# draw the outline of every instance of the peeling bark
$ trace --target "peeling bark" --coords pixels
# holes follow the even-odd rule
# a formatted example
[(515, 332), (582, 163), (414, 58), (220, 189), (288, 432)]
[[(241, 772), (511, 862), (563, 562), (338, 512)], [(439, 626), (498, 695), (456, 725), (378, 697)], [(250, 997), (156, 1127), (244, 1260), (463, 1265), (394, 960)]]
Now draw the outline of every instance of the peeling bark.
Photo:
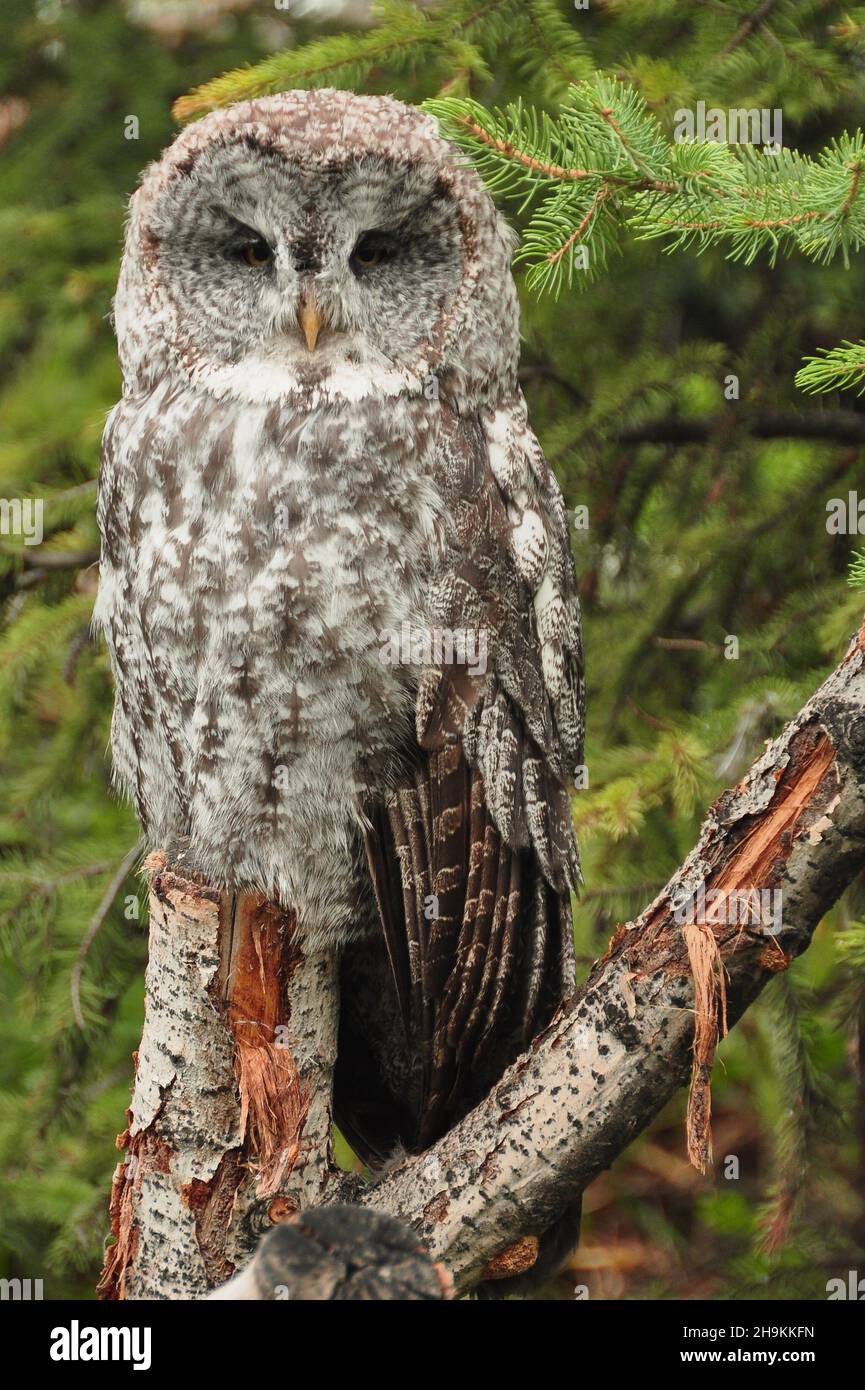
[(144, 866), (150, 871), (150, 950), (146, 981), (146, 1014), (126, 1132), (117, 1140), (128, 1156), (116, 1171), (110, 1204), (114, 1244), (109, 1248), (99, 1290), (102, 1298), (200, 1298), (245, 1264), (261, 1233), (305, 1207), (320, 1203), (332, 1172), (330, 1160), (330, 1092), (336, 1045), (337, 983), (333, 956), (304, 956), (297, 945), (291, 917), (255, 895), (220, 892), (171, 872), (156, 854)]
[[(709, 1163), (709, 1075), (720, 1025), (734, 1023), (771, 977), (805, 949), (818, 922), (865, 864), (865, 627), (841, 664), (741, 781), (710, 808), (696, 846), (659, 895), (635, 921), (621, 925), (586, 983), (479, 1106), (425, 1153), (410, 1157), (373, 1187), (334, 1172), (330, 1159), (330, 1089), (336, 1039), (336, 979), (333, 958), (304, 958), (294, 941), (291, 919), (258, 898), (223, 895), (151, 863), (151, 935), (147, 1011), (125, 1144), (133, 1164), (119, 1168), (111, 1200), (116, 1242), (109, 1251), (101, 1290), (106, 1297), (200, 1298), (243, 1265), (262, 1230), (303, 1208), (348, 1198), (399, 1217), (414, 1229), (464, 1292), (483, 1278), (503, 1278), (531, 1267), (541, 1235), (642, 1130), (691, 1073), (690, 1144), (695, 1162)], [(682, 923), (674, 909), (702, 885), (708, 891), (781, 890), (783, 907), (780, 929), (739, 922)], [(291, 1058), (278, 1056), (274, 1031), (287, 1024)]]

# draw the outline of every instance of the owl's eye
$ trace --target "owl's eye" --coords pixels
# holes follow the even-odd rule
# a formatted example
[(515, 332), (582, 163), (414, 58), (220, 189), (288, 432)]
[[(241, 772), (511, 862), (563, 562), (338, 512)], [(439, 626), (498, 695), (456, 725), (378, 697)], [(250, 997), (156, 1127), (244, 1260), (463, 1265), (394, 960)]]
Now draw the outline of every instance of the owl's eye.
[(356, 274), (360, 274), (384, 263), (392, 256), (394, 249), (394, 242), (386, 234), (377, 232), (362, 233), (350, 257), (350, 264), (352, 269)]
[(254, 268), (262, 268), (273, 260), (273, 250), (265, 240), (259, 239), (247, 243), (242, 246), (240, 253), (246, 264)]

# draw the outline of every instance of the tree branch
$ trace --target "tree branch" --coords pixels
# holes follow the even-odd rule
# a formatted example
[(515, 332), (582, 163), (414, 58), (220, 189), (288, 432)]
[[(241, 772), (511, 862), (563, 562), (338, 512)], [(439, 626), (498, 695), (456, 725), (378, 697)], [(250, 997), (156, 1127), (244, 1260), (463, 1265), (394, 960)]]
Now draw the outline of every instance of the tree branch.
[(82, 550), (56, 551), (45, 550), (41, 547), (35, 547), (31, 550), (23, 548), (13, 553), (20, 556), (25, 567), (34, 570), (60, 570), (84, 568), (97, 562), (99, 558), (99, 551), (95, 548)]
[[(723, 964), (728, 1020), (734, 1023), (771, 977), (805, 949), (818, 922), (865, 864), (865, 625), (841, 664), (736, 787), (724, 794), (709, 811), (696, 846), (659, 895), (635, 921), (621, 926), (584, 987), (474, 1111), (426, 1153), (407, 1159), (362, 1199), (409, 1222), (453, 1275), (458, 1292), (472, 1288), (505, 1245), (545, 1230), (649, 1123), (692, 1070), (692, 1139), (708, 1148), (707, 1084), (713, 1046), (692, 1057), (696, 1023), (707, 1013), (706, 979), (701, 980), (696, 1004), (688, 936), (698, 933)], [(750, 921), (688, 926), (677, 923), (673, 905), (701, 887), (720, 890), (728, 907), (737, 901), (731, 894), (761, 889), (781, 892), (782, 924), (778, 932)]]
[(660, 443), (683, 444), (721, 438), (736, 429), (759, 439), (786, 438), (824, 439), (833, 442), (862, 442), (865, 438), (865, 414), (850, 410), (812, 412), (809, 416), (792, 411), (768, 415), (737, 415), (731, 412), (719, 417), (687, 419), (671, 418), (644, 422), (624, 427), (611, 436), (619, 443)]
[(755, 11), (747, 16), (730, 41), (722, 51), (722, 56), (727, 57), (733, 52), (745, 41), (755, 28), (759, 26), (772, 10), (778, 0), (763, 0)]

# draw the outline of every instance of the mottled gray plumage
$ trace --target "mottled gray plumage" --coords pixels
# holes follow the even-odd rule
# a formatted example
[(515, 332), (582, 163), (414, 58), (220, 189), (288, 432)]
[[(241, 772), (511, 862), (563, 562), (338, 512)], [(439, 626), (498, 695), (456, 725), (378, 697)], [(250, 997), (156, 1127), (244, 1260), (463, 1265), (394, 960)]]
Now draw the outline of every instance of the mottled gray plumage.
[(440, 1301), (453, 1296), (452, 1282), (442, 1266), (434, 1263), (409, 1226), (389, 1215), (342, 1203), (304, 1211), (266, 1232), (249, 1264), (240, 1274), (210, 1295), (210, 1299), (237, 1301)]
[[(528, 423), (517, 383), (518, 312), (509, 263), (513, 240), (478, 178), (440, 137), (433, 119), (388, 98), (324, 91), (287, 93), (215, 112), (183, 131), (134, 194), (115, 312), (125, 391), (106, 426), (98, 503), (103, 544), (97, 618), (108, 641), (117, 686), (111, 745), (118, 784), (132, 796), (149, 841), (215, 883), (259, 888), (293, 909), (305, 948), (341, 945), (345, 957), (340, 1085), (347, 1130), (370, 1157), (394, 1142), (426, 1143), (485, 1086), (550, 1013), (571, 982), (569, 892), (580, 875), (566, 788), (583, 756), (583, 669), (578, 607), (562, 495)], [(461, 630), (487, 642), (486, 669), (465, 658), (394, 661), (387, 634)], [(324, 327), (311, 351), (297, 315), (312, 302)]]

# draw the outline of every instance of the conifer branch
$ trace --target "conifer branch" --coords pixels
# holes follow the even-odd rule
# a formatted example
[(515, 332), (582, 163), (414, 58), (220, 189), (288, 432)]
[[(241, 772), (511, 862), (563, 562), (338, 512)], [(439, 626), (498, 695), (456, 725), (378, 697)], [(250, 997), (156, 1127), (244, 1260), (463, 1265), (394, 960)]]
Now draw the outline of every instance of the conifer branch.
[[(636, 88), (599, 74), (569, 84), (557, 116), (516, 102), (492, 111), (456, 91), (469, 85), (473, 72), (488, 74), (490, 58), (521, 24), (528, 27), (532, 48), (563, 80), (584, 75), (590, 63), (585, 48), (548, 0), (447, 0), (433, 10), (419, 10), (405, 0), (384, 0), (376, 9), (381, 22), (367, 34), (332, 36), (274, 55), (253, 67), (231, 71), (179, 98), (173, 111), (182, 120), (227, 103), (292, 87), (363, 85), (374, 72), (403, 73), (446, 62), (440, 95), (425, 104), (439, 119), (444, 132), (472, 159), (493, 193), (518, 200), (518, 214), (531, 213), (517, 258), (527, 265), (527, 283), (532, 289), (557, 295), (564, 284), (585, 288), (597, 279), (628, 239), (662, 241), (666, 250), (725, 246), (727, 257), (749, 266), (762, 251), (771, 258), (796, 252), (822, 264), (859, 250), (865, 238), (865, 201), (862, 196), (865, 143), (860, 130), (836, 140), (815, 159), (786, 148), (768, 151), (711, 141), (678, 143), (668, 136)], [(796, 382), (810, 392), (860, 384), (865, 372), (854, 370), (834, 350), (804, 367)], [(764, 22), (776, 0), (764, 0), (742, 23), (720, 56), (728, 61)]]
[(865, 340), (857, 343), (846, 340), (840, 345), (830, 349), (818, 349), (818, 354), (805, 359), (805, 364), (796, 375), (795, 382), (799, 388), (811, 394), (823, 393), (833, 390), (858, 388), (857, 394), (865, 393)]
[(855, 552), (853, 561), (851, 563), (848, 577), (848, 581), (851, 587), (860, 588), (865, 588), (865, 552)]
[(792, 411), (786, 412), (750, 414), (739, 412), (704, 417), (652, 419), (618, 428), (609, 436), (618, 443), (631, 444), (650, 443), (689, 444), (718, 439), (731, 429), (758, 439), (792, 438), (850, 443), (865, 442), (865, 413), (826, 410), (807, 415)]
[(70, 981), (70, 990), (73, 1016), (77, 1027), (83, 1032), (87, 1029), (81, 1004), (80, 990), (84, 967), (92, 945), (102, 926), (116, 898), (143, 849), (143, 842), (140, 838), (126, 854), (110, 880), (84, 935), (76, 957)]
[[(532, 212), (519, 257), (529, 264), (528, 280), (534, 289), (556, 293), (567, 283), (589, 284), (605, 266), (612, 251), (620, 251), (627, 237), (664, 240), (666, 249), (726, 245), (728, 257), (749, 264), (765, 249), (773, 261), (779, 252), (797, 251), (825, 265), (839, 253), (845, 260), (865, 242), (865, 205), (861, 188), (865, 146), (861, 131), (838, 138), (816, 160), (788, 149), (758, 152), (753, 147), (707, 142), (678, 143), (668, 137), (640, 94), (624, 83), (600, 75), (571, 87), (557, 117), (517, 104), (490, 111), (469, 99), (439, 98), (425, 104), (438, 117), (446, 134), (471, 158), (493, 193), (521, 199), (519, 212)], [(602, 202), (606, 217), (593, 217)]]
[(425, 70), (439, 74), (440, 86), (452, 80), (454, 72), (488, 75), (488, 59), (505, 46), (519, 41), (520, 31), (530, 28), (533, 42), (522, 45), (528, 55), (534, 48), (557, 69), (559, 84), (587, 75), (592, 67), (583, 40), (565, 23), (551, 0), (447, 0), (431, 9), (421, 9), (407, 0), (381, 0), (372, 8), (379, 22), (365, 34), (349, 33), (329, 36), (272, 55), (254, 66), (232, 70), (194, 89), (174, 102), (173, 113), (178, 120), (186, 120), (231, 103), (294, 88), (309, 88), (328, 85), (346, 88), (363, 88), (374, 74), (392, 78)]
[(747, 16), (723, 51), (723, 56), (727, 57), (735, 51), (766, 18), (776, 4), (778, 0), (763, 0), (756, 10)]

